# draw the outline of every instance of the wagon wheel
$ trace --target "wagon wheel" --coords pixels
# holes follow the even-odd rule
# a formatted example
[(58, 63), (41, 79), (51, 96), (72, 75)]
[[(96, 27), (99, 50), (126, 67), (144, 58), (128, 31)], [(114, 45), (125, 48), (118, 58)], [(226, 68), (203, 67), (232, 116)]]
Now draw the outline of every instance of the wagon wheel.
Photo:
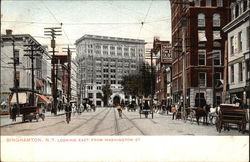
[(25, 122), (25, 115), (23, 114), (22, 118), (22, 122)]
[(45, 118), (45, 115), (43, 113), (42, 115), (42, 119), (44, 122)]

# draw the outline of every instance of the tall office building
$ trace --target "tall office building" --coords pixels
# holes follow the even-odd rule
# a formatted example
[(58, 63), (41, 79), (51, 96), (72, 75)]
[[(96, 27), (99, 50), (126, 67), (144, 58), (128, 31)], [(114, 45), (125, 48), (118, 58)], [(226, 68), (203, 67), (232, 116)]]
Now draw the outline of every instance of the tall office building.
[(103, 102), (101, 98), (102, 94), (102, 86), (106, 84), (111, 84), (112, 94), (108, 102), (109, 106), (115, 103), (121, 103), (122, 101), (131, 100), (131, 96), (126, 96), (122, 91), (123, 88), (121, 84), (122, 80), (122, 76), (138, 72), (140, 67), (144, 63), (145, 44), (144, 40), (122, 38), (101, 36), (91, 35), (85, 35), (76, 41), (77, 61), (79, 63), (78, 72), (78, 95), (81, 101), (84, 98), (89, 98), (95, 105), (99, 106), (103, 106)]

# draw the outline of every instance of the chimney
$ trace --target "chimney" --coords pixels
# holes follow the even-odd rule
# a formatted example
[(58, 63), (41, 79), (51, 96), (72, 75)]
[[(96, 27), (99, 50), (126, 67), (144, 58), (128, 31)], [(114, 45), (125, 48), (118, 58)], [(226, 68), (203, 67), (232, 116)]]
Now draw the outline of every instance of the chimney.
[(12, 35), (12, 30), (11, 29), (7, 29), (6, 31), (6, 35)]

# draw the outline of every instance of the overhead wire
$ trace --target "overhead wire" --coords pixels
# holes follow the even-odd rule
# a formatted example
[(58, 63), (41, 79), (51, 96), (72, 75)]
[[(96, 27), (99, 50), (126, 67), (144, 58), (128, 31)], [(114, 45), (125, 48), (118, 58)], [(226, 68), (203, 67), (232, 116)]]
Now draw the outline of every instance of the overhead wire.
[(139, 38), (141, 31), (143, 27), (145, 21), (151, 8), (153, 1), (154, 0), (152, 0), (149, 7), (145, 17), (143, 21), (141, 22), (141, 26), (139, 32), (137, 36), (137, 40)]
[(65, 29), (61, 26), (63, 26), (63, 23), (59, 21), (53, 13), (47, 6), (43, 1), (42, 1), (44, 5), (49, 12), (58, 23), (60, 23), (60, 24), (65, 35), (70, 45), (71, 44), (72, 44), (66, 32), (65, 33)]

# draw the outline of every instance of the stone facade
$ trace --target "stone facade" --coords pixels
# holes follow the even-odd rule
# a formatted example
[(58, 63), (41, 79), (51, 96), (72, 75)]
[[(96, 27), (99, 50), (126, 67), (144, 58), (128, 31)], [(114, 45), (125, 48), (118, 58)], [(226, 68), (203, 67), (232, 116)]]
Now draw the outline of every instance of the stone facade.
[(229, 90), (232, 103), (235, 97), (240, 98), (245, 104), (249, 104), (249, 101), (246, 100), (249, 99), (249, 93), (247, 96), (247, 80), (249, 80), (250, 76), (249, 54), (250, 54), (250, 25), (250, 2), (245, 0), (240, 0), (231, 4), (232, 15), (232, 21), (222, 29), (227, 33), (228, 37), (228, 76)]
[(16, 35), (12, 35), (12, 33), (10, 33), (1, 36), (2, 41), (1, 44), (1, 103), (6, 102), (7, 104), (8, 97), (11, 93), (10, 88), (14, 88), (14, 71), (13, 64), (8, 64), (13, 62), (13, 39), (15, 40), (14, 43), (15, 56), (17, 59), (17, 71), (16, 75), (18, 88), (22, 88), (31, 90), (32, 88), (31, 64), (31, 60), (29, 56), (24, 55), (30, 55), (30, 52), (26, 52), (26, 47), (23, 45), (35, 45), (39, 46), (39, 51), (33, 53), (40, 56), (34, 56), (34, 69), (35, 67), (34, 75), (35, 91), (41, 94), (46, 95), (51, 94), (50, 90), (50, 86), (47, 81), (47, 74), (49, 66), (47, 60), (49, 56), (46, 48), (40, 45), (40, 43), (35, 40), (31, 35), (27, 34)]
[(109, 83), (113, 92), (114, 93), (110, 96), (109, 105), (113, 105), (113, 102), (115, 98), (120, 101), (118, 102), (125, 101), (125, 97), (122, 91), (123, 87), (121, 85), (122, 80), (122, 76), (138, 72), (139, 68), (144, 62), (145, 44), (144, 40), (111, 37), (91, 35), (85, 35), (76, 41), (77, 61), (79, 64), (78, 77), (79, 83), (78, 87), (79, 91), (79, 95), (80, 100), (84, 98), (89, 98), (95, 105), (99, 106), (103, 106), (103, 102), (100, 96), (102, 95), (102, 86)]

